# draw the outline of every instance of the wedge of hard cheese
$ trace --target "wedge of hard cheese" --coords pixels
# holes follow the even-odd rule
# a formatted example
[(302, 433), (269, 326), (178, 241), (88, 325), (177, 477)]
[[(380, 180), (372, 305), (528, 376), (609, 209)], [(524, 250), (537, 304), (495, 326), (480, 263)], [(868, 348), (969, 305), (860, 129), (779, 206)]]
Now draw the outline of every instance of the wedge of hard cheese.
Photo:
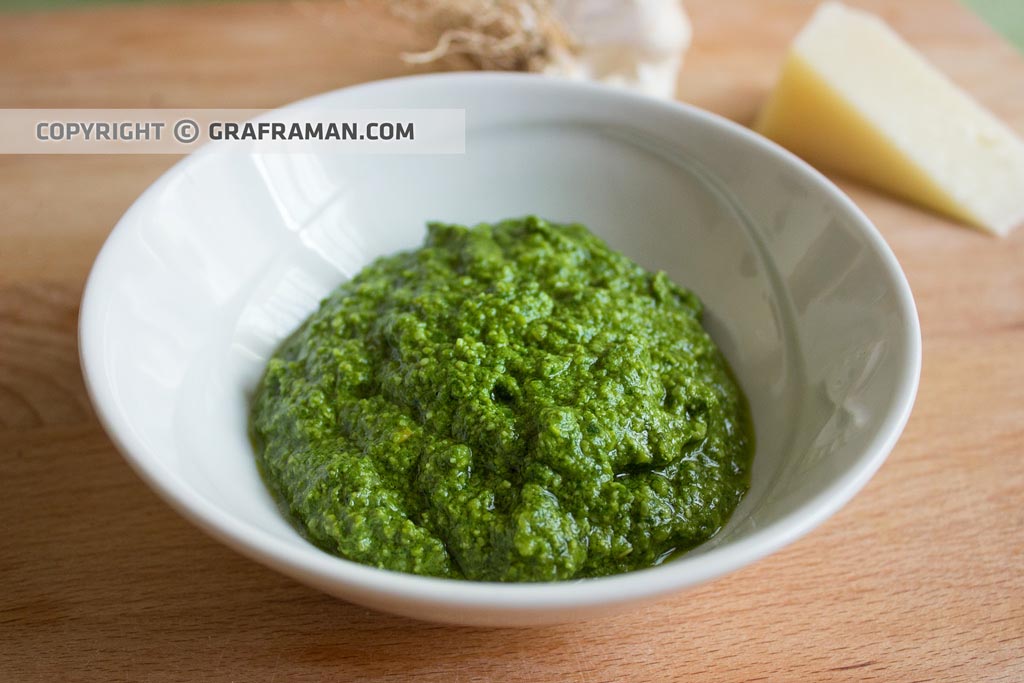
[(822, 5), (796, 39), (786, 59), (779, 82), (761, 114), (755, 128), (818, 167), (832, 169), (992, 233), (1004, 235), (1024, 219), (1024, 144), (1009, 128), (986, 111), (926, 61), (879, 18), (832, 1)]

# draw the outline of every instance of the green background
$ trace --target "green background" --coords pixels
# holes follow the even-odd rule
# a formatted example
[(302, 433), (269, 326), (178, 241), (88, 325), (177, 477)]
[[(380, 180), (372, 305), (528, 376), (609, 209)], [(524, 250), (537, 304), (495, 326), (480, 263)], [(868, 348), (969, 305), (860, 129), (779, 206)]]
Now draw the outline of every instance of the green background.
[[(1020, 50), (1024, 52), (1024, 0), (961, 0), (962, 3), (972, 9), (1003, 35)], [(105, 4), (140, 4), (154, 2), (166, 2), (189, 3), (238, 1), (236, 0), (0, 0), (0, 10), (42, 10)]]
[(1024, 0), (960, 0), (967, 6), (974, 10), (992, 26), (1012, 42), (1019, 50), (1024, 51)]

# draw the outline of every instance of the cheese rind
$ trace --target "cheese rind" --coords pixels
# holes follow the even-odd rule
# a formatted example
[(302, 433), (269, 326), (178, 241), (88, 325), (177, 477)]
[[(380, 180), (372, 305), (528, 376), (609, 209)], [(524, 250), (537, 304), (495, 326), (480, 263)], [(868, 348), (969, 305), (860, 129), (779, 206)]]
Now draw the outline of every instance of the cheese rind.
[(1004, 235), (1024, 219), (1024, 145), (1011, 129), (990, 114), (921, 57), (879, 18), (831, 1), (822, 5), (794, 42), (774, 92), (761, 113), (756, 129), (816, 165), (837, 171), (990, 232)]

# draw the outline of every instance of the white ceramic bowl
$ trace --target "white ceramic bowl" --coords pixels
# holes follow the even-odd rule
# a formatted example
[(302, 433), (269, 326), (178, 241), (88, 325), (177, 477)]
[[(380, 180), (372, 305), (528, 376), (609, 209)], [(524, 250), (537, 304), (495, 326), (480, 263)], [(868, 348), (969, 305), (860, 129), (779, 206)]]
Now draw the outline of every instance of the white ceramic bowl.
[[(867, 482), (895, 444), (912, 407), (920, 368), (920, 332), (910, 290), (892, 253), (869, 221), (834, 185), (790, 153), (734, 123), (693, 108), (599, 87), (517, 75), (459, 74), (406, 78), (343, 89), (292, 105), (293, 111), (312, 108), (459, 107), (467, 111), (467, 153), (455, 156), (250, 155), (207, 149), (182, 160), (145, 192), (122, 218), (103, 247), (87, 284), (80, 319), (81, 358), (90, 393), (108, 433), (140, 476), (180, 513), (234, 549), (316, 588), (357, 603), (422, 619), (482, 625), (518, 625), (563, 621), (648, 599), (723, 575), (786, 545), (831, 516)], [(259, 478), (247, 434), (247, 399), (274, 347), (337, 285), (376, 256), (419, 244), (428, 218), (471, 223), (527, 214), (582, 223), (649, 269), (663, 269), (706, 301), (708, 328), (729, 359), (750, 400), (758, 442), (750, 491), (725, 529), (707, 544), (663, 566), (607, 578), (546, 584), (496, 584), (433, 579), (378, 570), (331, 556), (304, 541), (282, 516)]]

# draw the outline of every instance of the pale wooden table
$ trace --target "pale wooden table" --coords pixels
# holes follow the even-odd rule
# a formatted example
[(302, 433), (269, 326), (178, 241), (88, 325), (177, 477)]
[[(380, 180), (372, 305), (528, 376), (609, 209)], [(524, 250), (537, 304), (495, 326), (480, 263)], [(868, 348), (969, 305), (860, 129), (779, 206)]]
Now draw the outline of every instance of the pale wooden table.
[[(0, 681), (359, 680), (515, 681), (722, 680), (1022, 681), (1024, 671), (1024, 229), (1002, 241), (982, 236), (847, 182), (839, 182), (876, 222), (904, 265), (918, 302), (924, 337), (924, 367), (916, 411), (888, 463), (854, 501), (820, 529), (782, 552), (712, 584), (618, 617), (559, 627), (512, 631), (442, 627), (382, 615), (329, 598), (234, 554), (190, 526), (150, 493), (115, 452), (90, 410), (78, 368), (75, 330), (80, 291), (92, 259), (121, 212), (174, 158), (124, 157), (0, 157), (0, 627)], [(35, 15), (0, 15), (0, 107), (122, 106), (267, 107), (351, 83), (409, 72), (394, 56), (413, 34), (363, 4), (283, 4), (117, 8)], [(747, 123), (767, 90), (789, 39), (813, 7), (807, 1), (688, 0), (697, 35), (680, 84), (681, 98)], [(1019, 131), (1024, 129), (1024, 60), (970, 13), (948, 0), (902, 0), (870, 3), (940, 66)]]

